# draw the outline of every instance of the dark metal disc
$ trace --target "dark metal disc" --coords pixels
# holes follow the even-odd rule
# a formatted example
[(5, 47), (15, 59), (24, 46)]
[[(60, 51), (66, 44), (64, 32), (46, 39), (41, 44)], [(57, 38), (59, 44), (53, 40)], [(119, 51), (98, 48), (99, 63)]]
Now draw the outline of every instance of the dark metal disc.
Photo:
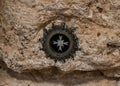
[(46, 30), (48, 29), (44, 29), (43, 41), (42, 42), (44, 52), (45, 50), (46, 57), (48, 57), (56, 61), (60, 61), (65, 62), (65, 60), (70, 58), (74, 58), (74, 55), (75, 53), (78, 49), (78, 39), (74, 33), (74, 30), (72, 28), (68, 28), (65, 24), (66, 23), (61, 23), (61, 25), (55, 25), (53, 24), (51, 28), (52, 29)]

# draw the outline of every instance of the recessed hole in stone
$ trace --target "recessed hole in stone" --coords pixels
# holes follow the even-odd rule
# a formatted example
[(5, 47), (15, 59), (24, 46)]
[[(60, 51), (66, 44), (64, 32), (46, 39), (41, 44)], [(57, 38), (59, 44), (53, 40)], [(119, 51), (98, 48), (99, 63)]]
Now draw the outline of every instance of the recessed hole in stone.
[(97, 34), (98, 38), (101, 34), (99, 31)]
[(99, 12), (102, 13), (103, 12), (103, 8), (99, 7), (96, 7)]

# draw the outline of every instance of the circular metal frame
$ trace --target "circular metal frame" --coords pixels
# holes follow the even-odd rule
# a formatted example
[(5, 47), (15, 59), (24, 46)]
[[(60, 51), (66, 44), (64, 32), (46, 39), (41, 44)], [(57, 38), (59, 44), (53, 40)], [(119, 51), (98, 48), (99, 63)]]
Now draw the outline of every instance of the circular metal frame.
[[(78, 39), (76, 35), (75, 36), (74, 32), (76, 28), (69, 28), (64, 24), (66, 23), (62, 23), (59, 25), (55, 25), (53, 22), (51, 29), (47, 30), (48, 29), (43, 29), (43, 38), (39, 40), (43, 40), (41, 41), (43, 46), (43, 47), (42, 51), (43, 49), (45, 53), (47, 58), (48, 58), (48, 57), (52, 59), (56, 62), (58, 61), (65, 62), (67, 58), (68, 59), (70, 58), (74, 59), (74, 55), (77, 50), (79, 50), (78, 45)], [(69, 44), (68, 49), (63, 52), (55, 52), (57, 51), (53, 49), (50, 44), (51, 40), (52, 37), (56, 35), (57, 34), (61, 34), (68, 38), (69, 40)]]

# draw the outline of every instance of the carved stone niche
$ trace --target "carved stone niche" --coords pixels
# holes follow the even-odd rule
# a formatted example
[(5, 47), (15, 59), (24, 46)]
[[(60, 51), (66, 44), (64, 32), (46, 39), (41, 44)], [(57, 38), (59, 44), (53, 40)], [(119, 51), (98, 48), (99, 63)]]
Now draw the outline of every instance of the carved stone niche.
[[(76, 0), (72, 2), (65, 1), (53, 2), (52, 0), (48, 0), (47, 2), (39, 0), (1, 0), (0, 15), (0, 44), (1, 59), (7, 64), (8, 68), (18, 72), (22, 72), (33, 69), (39, 70), (43, 68), (53, 66), (57, 67), (63, 71), (74, 71), (72, 70), (89, 71), (100, 70), (106, 75), (113, 77), (119, 77), (120, 59), (120, 30), (119, 19), (115, 19), (120, 11), (118, 11), (117, 7), (113, 9), (107, 9), (111, 7), (111, 3), (109, 2), (102, 4), (102, 1), (98, 2), (91, 2), (90, 5), (88, 0), (79, 2)], [(102, 7), (103, 11), (99, 11), (96, 6)], [(60, 26), (59, 30), (55, 31), (58, 26)], [(111, 70), (111, 74), (109, 74), (108, 70)], [(56, 23), (54, 28), (53, 23)], [(63, 53), (69, 51), (67, 54)], [(106, 16), (111, 13), (112, 15)], [(52, 39), (52, 45), (50, 43)], [(90, 6), (88, 9), (88, 4)], [(51, 35), (51, 33), (54, 34), (55, 35)], [(65, 24), (64, 26), (63, 21)]]

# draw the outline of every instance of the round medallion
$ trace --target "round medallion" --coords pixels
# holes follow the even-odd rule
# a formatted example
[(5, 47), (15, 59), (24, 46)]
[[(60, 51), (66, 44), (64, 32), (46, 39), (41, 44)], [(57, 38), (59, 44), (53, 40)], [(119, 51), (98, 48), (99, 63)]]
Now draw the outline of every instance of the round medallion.
[(56, 62), (56, 61), (60, 61), (65, 62), (66, 60), (67, 59), (72, 58), (73, 60), (75, 52), (78, 50), (78, 39), (74, 33), (75, 29), (76, 28), (67, 28), (69, 27), (64, 24), (66, 23), (62, 23), (59, 25), (55, 25), (53, 24), (51, 28), (52, 29), (46, 30), (48, 29), (43, 29), (43, 37), (41, 42), (42, 42), (43, 47), (42, 51), (43, 49), (46, 55), (46, 57), (48, 57), (52, 59)]
[(67, 51), (70, 45), (70, 43), (69, 38), (65, 35), (61, 33), (56, 33), (56, 34), (52, 36), (49, 43), (50, 43), (50, 46), (52, 50), (58, 53), (63, 53)]

